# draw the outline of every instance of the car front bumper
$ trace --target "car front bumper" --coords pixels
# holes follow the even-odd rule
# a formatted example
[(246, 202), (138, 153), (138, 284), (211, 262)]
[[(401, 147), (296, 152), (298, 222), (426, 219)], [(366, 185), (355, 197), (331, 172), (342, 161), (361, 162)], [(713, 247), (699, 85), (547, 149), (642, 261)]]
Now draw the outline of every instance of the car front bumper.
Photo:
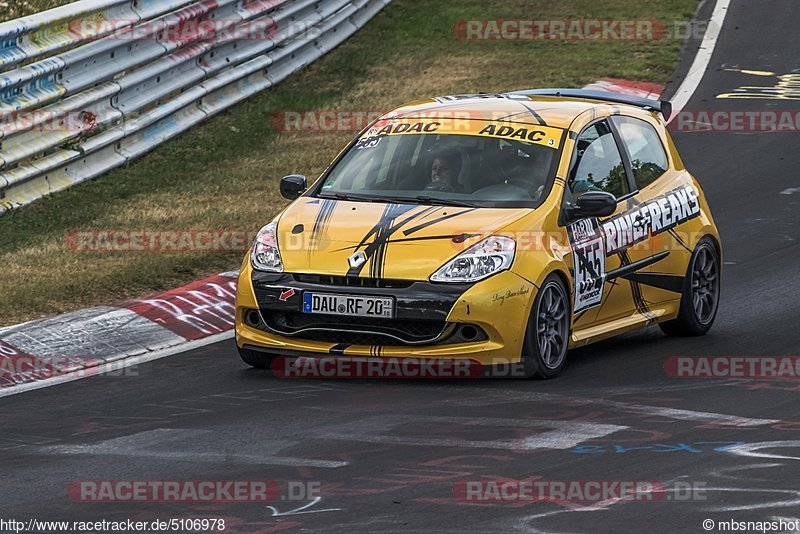
[[(526, 327), (536, 290), (530, 282), (508, 270), (474, 284), (434, 284), (427, 282), (380, 281), (359, 279), (351, 280), (318, 275), (255, 273), (246, 262), (240, 274), (236, 302), (236, 340), (239, 347), (280, 356), (321, 356), (340, 355), (362, 357), (437, 359), (469, 359), (487, 366), (519, 362)], [(394, 319), (375, 319), (310, 316), (301, 312), (303, 291), (376, 296), (393, 296), (396, 306)]]

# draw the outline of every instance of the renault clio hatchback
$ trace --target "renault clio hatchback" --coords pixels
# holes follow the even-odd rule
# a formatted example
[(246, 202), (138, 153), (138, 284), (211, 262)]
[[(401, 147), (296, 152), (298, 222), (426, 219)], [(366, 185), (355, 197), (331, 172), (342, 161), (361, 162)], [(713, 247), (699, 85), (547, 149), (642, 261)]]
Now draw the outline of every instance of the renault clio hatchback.
[(685, 168), (665, 126), (670, 113), (670, 103), (596, 91), (547, 89), (501, 94), (458, 95), (415, 102), (391, 111), (360, 133), (312, 186), (299, 174), (281, 180), (281, 194), (294, 201), (261, 231), (241, 267), (236, 302), (236, 343), (241, 358), (249, 365), (266, 369), (275, 357), (321, 356), (473, 360), (485, 365), (518, 364), (526, 377), (552, 378), (564, 368), (568, 349), (657, 323), (669, 335), (703, 335), (714, 323), (720, 295), (721, 244), (700, 184)]

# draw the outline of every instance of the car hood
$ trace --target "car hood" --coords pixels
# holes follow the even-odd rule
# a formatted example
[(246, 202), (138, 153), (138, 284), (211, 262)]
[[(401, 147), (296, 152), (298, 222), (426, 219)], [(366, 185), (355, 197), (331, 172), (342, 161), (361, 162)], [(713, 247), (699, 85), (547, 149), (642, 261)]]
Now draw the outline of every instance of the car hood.
[[(447, 261), (470, 246), (531, 212), (529, 208), (478, 208), (346, 201), (303, 197), (288, 207), (278, 221), (278, 239), (285, 272), (407, 280), (425, 280)], [(353, 268), (348, 260), (357, 253), (363, 253), (367, 261)]]

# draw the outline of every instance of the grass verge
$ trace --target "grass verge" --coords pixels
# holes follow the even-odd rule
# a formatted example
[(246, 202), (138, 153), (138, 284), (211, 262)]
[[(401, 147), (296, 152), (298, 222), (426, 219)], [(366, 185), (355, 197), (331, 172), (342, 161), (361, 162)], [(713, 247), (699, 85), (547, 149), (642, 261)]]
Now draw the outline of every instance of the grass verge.
[(54, 8), (73, 2), (74, 0), (0, 0), (0, 23)]
[(109, 174), (0, 217), (0, 326), (88, 306), (107, 304), (176, 286), (207, 275), (239, 267), (241, 253), (79, 253), (65, 247), (65, 235), (84, 230), (257, 230), (286, 204), (277, 192), (280, 177), (295, 172), (317, 177), (350, 137), (350, 133), (284, 133), (273, 128), (272, 117), (284, 110), (382, 110), (423, 97), (481, 91), (496, 92), (535, 87), (577, 87), (607, 76), (664, 83), (675, 67), (682, 42), (678, 40), (577, 42), (573, 41), (523, 42), (491, 41), (463, 42), (452, 31), (458, 20), (505, 19), (631, 19), (690, 20), (698, 0), (657, 0), (638, 4), (627, 0), (554, 2), (459, 0), (396, 0), (345, 44), (273, 90), (262, 93), (163, 146), (141, 160)]

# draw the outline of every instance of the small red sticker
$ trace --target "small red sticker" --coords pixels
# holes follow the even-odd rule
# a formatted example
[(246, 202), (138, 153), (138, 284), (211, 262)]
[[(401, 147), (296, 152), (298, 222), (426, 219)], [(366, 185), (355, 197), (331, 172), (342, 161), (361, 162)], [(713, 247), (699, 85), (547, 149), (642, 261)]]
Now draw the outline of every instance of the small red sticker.
[(279, 299), (280, 301), (285, 302), (289, 299), (294, 296), (296, 292), (295, 291), (295, 290), (291, 288), (289, 289), (281, 292)]

